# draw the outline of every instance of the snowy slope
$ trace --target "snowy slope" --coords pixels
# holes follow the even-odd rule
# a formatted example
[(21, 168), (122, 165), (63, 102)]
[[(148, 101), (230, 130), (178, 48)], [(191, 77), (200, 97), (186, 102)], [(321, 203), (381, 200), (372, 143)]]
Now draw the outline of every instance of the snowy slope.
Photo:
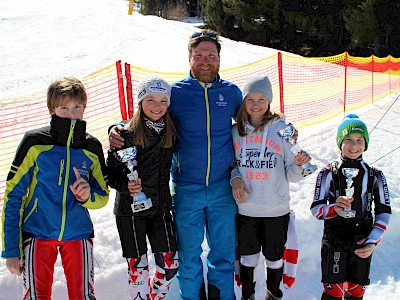
[[(0, 98), (29, 94), (46, 89), (50, 81), (55, 77), (63, 75), (82, 77), (120, 60), (152, 70), (183, 72), (188, 72), (187, 39), (196, 29), (195, 24), (188, 22), (167, 21), (154, 16), (128, 15), (128, 1), (118, 0), (103, 0), (67, 1), (51, 0), (21, 1), (1, 0), (0, 5)], [(398, 100), (390, 107), (395, 99), (393, 95), (357, 112), (372, 131), (369, 149), (365, 154), (366, 160), (383, 170), (387, 178), (392, 198), (393, 216), (388, 230), (374, 254), (371, 276), (371, 284), (366, 291), (365, 299), (400, 299), (400, 247), (398, 230), (400, 206), (399, 201), (400, 161), (397, 157), (399, 150), (382, 157), (400, 145), (400, 105)], [(320, 281), (319, 252), (323, 224), (312, 217), (309, 210), (312, 199), (316, 173), (299, 183), (291, 185), (292, 207), (296, 213), (297, 229), (301, 245), (297, 281), (292, 289), (283, 291), (285, 299), (320, 299), (322, 288)], [(105, 208), (91, 212), (96, 231), (95, 246), (96, 267), (95, 272), (95, 285), (97, 300), (127, 299), (129, 294), (127, 284), (126, 263), (121, 256), (119, 240), (112, 211), (113, 197)], [(339, 156), (335, 143), (336, 129), (341, 117), (320, 125), (300, 130), (300, 145), (314, 157), (314, 163), (321, 167)], [(221, 68), (224, 69), (245, 64), (275, 54), (276, 50), (222, 38)], [(9, 275), (4, 260), (0, 260), (0, 300), (10, 300), (21, 299), (22, 289), (22, 278)], [(58, 300), (67, 299), (64, 276), (59, 260), (54, 273), (53, 299)], [(263, 299), (265, 286), (262, 267), (258, 274), (257, 299)], [(178, 281), (174, 280), (168, 299), (180, 300)], [(151, 259), (150, 264), (153, 269), (155, 264)], [(240, 291), (236, 289), (238, 300)]]

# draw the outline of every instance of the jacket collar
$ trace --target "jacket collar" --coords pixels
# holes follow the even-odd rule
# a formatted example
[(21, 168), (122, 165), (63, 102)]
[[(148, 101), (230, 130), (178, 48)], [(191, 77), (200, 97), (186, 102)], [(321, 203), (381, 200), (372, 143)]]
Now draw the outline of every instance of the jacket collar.
[[(70, 130), (73, 130), (73, 136), (71, 145), (78, 144), (86, 139), (86, 122), (82, 120), (74, 120), (67, 118), (61, 118), (54, 114), (51, 116), (50, 127), (50, 135), (56, 140), (57, 144), (66, 145), (68, 140), (68, 137), (70, 133)], [(76, 122), (73, 129), (71, 124)]]
[(348, 166), (353, 166), (351, 167), (359, 166), (363, 160), (363, 158), (361, 154), (357, 159), (354, 159), (346, 158), (341, 155), (342, 165), (347, 167)]

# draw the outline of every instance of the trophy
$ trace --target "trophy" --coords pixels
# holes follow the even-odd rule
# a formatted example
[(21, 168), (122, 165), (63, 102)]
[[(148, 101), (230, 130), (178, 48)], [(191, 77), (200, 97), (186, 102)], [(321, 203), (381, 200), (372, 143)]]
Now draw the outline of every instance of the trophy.
[(334, 252), (334, 256), (333, 260), (334, 258), (333, 273), (335, 274), (339, 274), (339, 264), (340, 256), (340, 252)]
[[(301, 151), (301, 147), (297, 144), (293, 138), (295, 131), (293, 124), (289, 123), (287, 127), (279, 131), (278, 134), (281, 137), (288, 140), (288, 141), (292, 146), (291, 151), (296, 155)], [(317, 166), (313, 165), (309, 162), (301, 167), (303, 167), (302, 175), (305, 177), (311, 174), (317, 170)]]
[[(346, 178), (346, 182), (347, 186), (345, 190), (345, 193), (347, 197), (351, 198), (354, 194), (354, 186), (352, 186), (353, 182), (353, 178), (354, 178), (358, 175), (358, 171), (360, 171), (356, 168), (343, 168), (342, 171), (343, 174)], [(339, 212), (338, 215), (345, 218), (354, 218), (357, 212), (351, 209), (343, 209), (345, 210)]]
[[(136, 181), (138, 178), (138, 173), (136, 169), (137, 163), (136, 159), (137, 155), (137, 148), (135, 146), (122, 149), (114, 152), (115, 157), (120, 161), (125, 163), (130, 172), (127, 175), (129, 181)], [(152, 205), (151, 199), (146, 196), (143, 192), (141, 192), (133, 197), (133, 204), (131, 205), (133, 213), (149, 209)]]

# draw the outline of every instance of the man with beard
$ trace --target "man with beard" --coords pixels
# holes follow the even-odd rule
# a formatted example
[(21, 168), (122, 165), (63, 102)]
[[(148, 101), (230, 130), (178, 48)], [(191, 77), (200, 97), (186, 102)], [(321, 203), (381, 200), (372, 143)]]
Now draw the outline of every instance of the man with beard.
[(182, 299), (187, 300), (206, 299), (203, 277), (203, 267), (201, 259), (203, 238), (205, 230), (209, 251), (207, 259), (208, 299), (235, 299), (234, 289), (235, 231), (235, 221), (237, 207), (232, 195), (230, 183), (230, 166), (234, 158), (231, 135), (232, 121), (242, 103), (242, 95), (240, 89), (232, 83), (221, 79), (219, 75), (221, 45), (215, 32), (207, 30), (192, 34), (188, 42), (190, 73), (188, 77), (172, 85), (171, 105), (169, 110), (177, 126), (178, 138), (172, 165), (173, 201), (178, 243), (179, 259), (180, 264), (178, 274)]
[[(182, 300), (207, 299), (203, 273), (203, 266), (201, 258), (203, 241), (205, 232), (209, 249), (207, 260), (208, 271), (207, 278), (208, 300), (218, 299), (231, 300), (235, 299), (234, 290), (234, 266), (236, 241), (235, 232), (235, 221), (237, 207), (232, 195), (230, 183), (230, 167), (234, 157), (231, 133), (232, 121), (242, 103), (242, 93), (236, 85), (220, 78), (219, 74), (221, 45), (217, 33), (210, 30), (202, 30), (191, 35), (188, 45), (190, 72), (188, 77), (172, 85), (171, 101), (169, 111), (176, 124), (178, 135), (178, 140), (173, 159), (172, 168), (174, 219), (176, 223), (179, 257), (179, 267), (178, 276)], [(120, 148), (123, 144), (123, 140), (113, 128), (110, 132), (110, 148)]]

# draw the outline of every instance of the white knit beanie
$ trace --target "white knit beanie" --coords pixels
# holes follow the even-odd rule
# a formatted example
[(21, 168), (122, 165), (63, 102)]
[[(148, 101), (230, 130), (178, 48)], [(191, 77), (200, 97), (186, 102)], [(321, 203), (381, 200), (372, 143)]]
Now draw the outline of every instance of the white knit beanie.
[(252, 76), (247, 79), (244, 84), (242, 92), (243, 92), (243, 100), (248, 94), (253, 93), (260, 93), (267, 97), (270, 103), (272, 102), (273, 98), (272, 86), (270, 81), (268, 77), (266, 76)]
[(138, 103), (139, 103), (149, 94), (164, 94), (167, 96), (168, 100), (168, 106), (170, 105), (171, 89), (171, 88), (170, 84), (161, 77), (157, 75), (150, 75), (140, 81), (137, 87), (137, 93)]

